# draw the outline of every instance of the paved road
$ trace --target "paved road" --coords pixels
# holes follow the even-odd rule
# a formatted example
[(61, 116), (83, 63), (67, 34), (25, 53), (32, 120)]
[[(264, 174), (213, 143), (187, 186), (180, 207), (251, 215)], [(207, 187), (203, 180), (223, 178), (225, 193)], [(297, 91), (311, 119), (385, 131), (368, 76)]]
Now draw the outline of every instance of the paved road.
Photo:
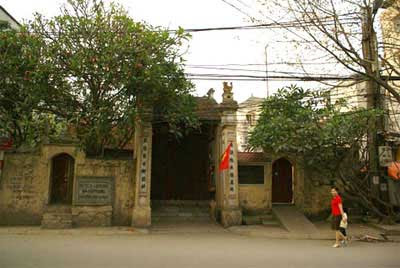
[(287, 267), (331, 267), (340, 268), (349, 267), (353, 268), (360, 267), (400, 267), (400, 243), (376, 243), (354, 242), (348, 247), (336, 249), (331, 248), (332, 241), (321, 241), (279, 240), (241, 236), (221, 231), (212, 233), (190, 233), (135, 235), (105, 235), (101, 236), (81, 234), (77, 235), (61, 235), (53, 234), (29, 235), (20, 235), (6, 234), (0, 235), (0, 268), (7, 268), (29, 267), (52, 268), (72, 267), (77, 268), (100, 268), (104, 267), (111, 268), (127, 267), (140, 268), (165, 268), (170, 267), (195, 268), (199, 267), (204, 268), (216, 267), (220, 268)]

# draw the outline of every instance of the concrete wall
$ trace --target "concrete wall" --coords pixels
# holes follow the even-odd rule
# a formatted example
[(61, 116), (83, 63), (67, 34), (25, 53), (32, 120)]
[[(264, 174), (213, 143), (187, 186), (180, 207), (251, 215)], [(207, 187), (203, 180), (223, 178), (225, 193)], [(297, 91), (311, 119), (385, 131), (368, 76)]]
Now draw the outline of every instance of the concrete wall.
[(331, 191), (330, 179), (324, 174), (316, 173), (308, 169), (305, 173), (305, 181), (304, 206), (303, 210), (306, 215), (317, 216), (330, 210), (330, 204), (331, 198), (330, 189)]
[(44, 204), (47, 202), (47, 192), (48, 182), (42, 177), (40, 175), (37, 168), (41, 157), (37, 154), (29, 153), (7, 154), (6, 152), (4, 162), (4, 167), (2, 177), (0, 180), (0, 224), (6, 225), (25, 224), (40, 224)]
[(254, 212), (262, 210), (267, 211), (271, 209), (272, 205), (272, 164), (277, 160), (283, 157), (290, 161), (293, 167), (293, 172), (292, 176), (293, 182), (293, 204), (301, 210), (309, 214), (317, 214), (329, 208), (330, 196), (329, 180), (326, 187), (321, 187), (317, 182), (322, 180), (318, 178), (318, 174), (310, 175), (312, 172), (305, 172), (301, 164), (301, 159), (291, 156), (278, 155), (265, 153), (265, 156), (268, 160), (263, 163), (248, 163), (242, 162), (238, 165), (257, 165), (264, 164), (264, 185), (247, 185), (239, 184), (239, 199), (241, 208), (246, 212)]
[(260, 165), (264, 166), (264, 184), (239, 184), (239, 200), (240, 206), (244, 214), (265, 211), (269, 211), (271, 208), (271, 188), (272, 182), (269, 174), (271, 174), (271, 162), (259, 163), (239, 162), (239, 170), (241, 166), (260, 166)]
[[(112, 219), (111, 221), (113, 225), (130, 225), (134, 196), (134, 186), (133, 182), (134, 170), (134, 163), (133, 159), (127, 160), (113, 160), (87, 159), (84, 153), (72, 145), (46, 145), (36, 152), (24, 153), (6, 153), (2, 177), (0, 181), (0, 225), (40, 225), (43, 214), (49, 204), (51, 161), (53, 157), (61, 153), (66, 153), (73, 157), (75, 161), (74, 180), (79, 176), (114, 177), (114, 187), (115, 191), (112, 207)], [(79, 226), (80, 217), (86, 218), (85, 214), (98, 215), (99, 221), (99, 225), (104, 225), (109, 221), (104, 217), (109, 215), (109, 208), (105, 209), (99, 206), (93, 206), (93, 208), (74, 206), (75, 218), (75, 224)], [(93, 221), (85, 221), (81, 223), (84, 225), (93, 225)]]
[(133, 182), (134, 170), (133, 160), (107, 160), (85, 159), (84, 163), (78, 164), (76, 172), (77, 176), (109, 176), (114, 178), (115, 188), (112, 222), (113, 225), (131, 225), (131, 215), (133, 206), (134, 194), (134, 186)]
[(240, 206), (244, 213), (250, 212), (263, 211), (267, 211), (271, 209), (271, 205), (270, 201), (271, 197), (271, 191), (264, 186), (266, 185), (239, 185), (239, 198)]

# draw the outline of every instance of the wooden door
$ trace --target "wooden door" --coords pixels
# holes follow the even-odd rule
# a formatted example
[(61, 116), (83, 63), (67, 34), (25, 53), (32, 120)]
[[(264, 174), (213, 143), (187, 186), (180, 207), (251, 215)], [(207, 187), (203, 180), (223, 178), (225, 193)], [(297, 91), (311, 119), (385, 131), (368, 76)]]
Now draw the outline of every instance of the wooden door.
[(272, 171), (272, 203), (292, 203), (293, 197), (292, 174), (292, 166), (290, 162), (284, 158), (276, 160), (273, 164)]
[(51, 195), (50, 202), (54, 204), (72, 204), (73, 179), (74, 161), (72, 157), (66, 154), (62, 154), (57, 156), (52, 159), (52, 165), (51, 188)]

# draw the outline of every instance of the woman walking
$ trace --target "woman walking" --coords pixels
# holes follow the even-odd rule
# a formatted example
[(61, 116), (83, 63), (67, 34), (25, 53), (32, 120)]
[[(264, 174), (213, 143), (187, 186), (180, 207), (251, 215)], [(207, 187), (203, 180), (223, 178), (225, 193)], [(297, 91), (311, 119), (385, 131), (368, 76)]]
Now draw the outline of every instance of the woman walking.
[(342, 219), (344, 213), (343, 209), (342, 200), (338, 192), (339, 192), (337, 187), (332, 187), (331, 190), (332, 198), (331, 203), (332, 223), (332, 229), (335, 230), (335, 235), (336, 241), (333, 247), (336, 248), (340, 247), (340, 239), (344, 240), (345, 238), (341, 232), (340, 231), (340, 223)]

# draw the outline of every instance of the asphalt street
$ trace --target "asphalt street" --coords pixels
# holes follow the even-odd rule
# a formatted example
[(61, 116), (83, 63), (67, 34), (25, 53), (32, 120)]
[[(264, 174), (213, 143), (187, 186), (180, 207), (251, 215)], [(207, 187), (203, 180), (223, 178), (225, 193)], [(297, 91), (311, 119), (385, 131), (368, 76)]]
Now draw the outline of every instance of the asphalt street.
[(400, 267), (400, 243), (377, 243), (353, 242), (346, 248), (331, 248), (333, 241), (323, 240), (289, 240), (248, 237), (226, 232), (215, 232), (213, 233), (197, 233), (187, 234), (181, 233), (140, 235), (136, 234), (128, 235), (64, 235), (51, 234), (29, 235), (0, 235), (0, 268), (7, 268), (29, 267), (52, 268), (72, 267), (77, 268), (97, 268), (142, 267), (146, 268), (157, 267), (207, 268), (216, 267), (220, 268), (285, 267), (352, 267)]

